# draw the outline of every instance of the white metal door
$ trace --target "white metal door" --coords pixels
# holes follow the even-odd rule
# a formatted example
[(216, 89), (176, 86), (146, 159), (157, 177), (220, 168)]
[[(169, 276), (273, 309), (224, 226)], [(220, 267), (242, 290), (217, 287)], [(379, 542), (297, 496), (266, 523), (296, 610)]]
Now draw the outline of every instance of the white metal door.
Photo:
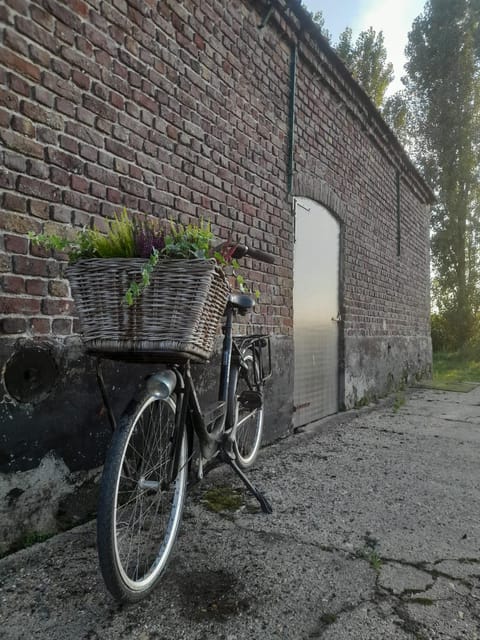
[(338, 329), (339, 307), (339, 257), (340, 225), (325, 207), (308, 198), (295, 198), (294, 287), (293, 291), (295, 371), (294, 378), (294, 424), (298, 427), (338, 411)]

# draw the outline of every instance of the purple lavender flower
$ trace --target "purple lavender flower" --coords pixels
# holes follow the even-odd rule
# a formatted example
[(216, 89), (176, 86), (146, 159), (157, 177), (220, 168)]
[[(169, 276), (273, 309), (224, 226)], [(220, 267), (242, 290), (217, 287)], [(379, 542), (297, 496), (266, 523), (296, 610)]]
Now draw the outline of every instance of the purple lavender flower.
[(142, 226), (138, 226), (134, 231), (135, 249), (135, 256), (142, 258), (148, 258), (154, 249), (161, 251), (165, 248), (165, 234), (163, 230), (156, 229), (150, 224), (143, 224)]

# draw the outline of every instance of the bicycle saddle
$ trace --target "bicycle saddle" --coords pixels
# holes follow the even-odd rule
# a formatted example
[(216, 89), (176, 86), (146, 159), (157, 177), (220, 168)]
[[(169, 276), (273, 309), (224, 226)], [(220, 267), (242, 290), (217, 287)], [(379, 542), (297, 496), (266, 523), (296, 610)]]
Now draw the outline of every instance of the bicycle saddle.
[(229, 303), (240, 311), (240, 313), (245, 313), (253, 307), (256, 301), (250, 296), (243, 294), (230, 294), (229, 299)]

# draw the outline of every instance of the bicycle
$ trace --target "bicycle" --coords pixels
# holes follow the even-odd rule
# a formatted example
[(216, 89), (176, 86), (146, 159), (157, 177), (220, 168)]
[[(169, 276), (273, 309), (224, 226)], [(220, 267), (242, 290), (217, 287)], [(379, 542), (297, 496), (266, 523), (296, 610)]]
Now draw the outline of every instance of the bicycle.
[[(97, 544), (100, 568), (107, 588), (116, 600), (127, 602), (135, 602), (147, 596), (158, 584), (169, 562), (180, 527), (187, 490), (187, 482), (195, 452), (195, 437), (198, 444), (197, 479), (203, 478), (206, 465), (218, 459), (232, 468), (259, 502), (263, 512), (271, 513), (272, 509), (264, 495), (253, 486), (244, 473), (255, 462), (261, 443), (264, 413), (263, 385), (271, 373), (271, 351), (269, 335), (233, 336), (233, 319), (236, 314), (246, 315), (253, 308), (254, 300), (245, 294), (231, 294), (226, 304), (218, 402), (202, 412), (191, 372), (192, 359), (172, 358), (164, 368), (148, 377), (142, 396), (132, 399), (117, 426), (106, 396), (105, 388), (97, 360), (97, 375), (102, 394), (114, 431), (102, 474), (97, 520)], [(272, 255), (240, 245), (235, 250), (234, 257), (238, 259), (247, 255), (264, 262), (273, 263)]]

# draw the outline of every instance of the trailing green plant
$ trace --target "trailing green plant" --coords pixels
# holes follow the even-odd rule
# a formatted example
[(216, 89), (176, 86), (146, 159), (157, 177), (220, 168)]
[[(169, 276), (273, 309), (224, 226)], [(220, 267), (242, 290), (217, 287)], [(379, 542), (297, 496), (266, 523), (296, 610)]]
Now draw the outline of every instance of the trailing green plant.
[(246, 282), (244, 277), (239, 272), (240, 266), (237, 260), (233, 257), (237, 245), (229, 240), (228, 242), (221, 246), (220, 250), (214, 253), (214, 257), (218, 264), (226, 268), (230, 267), (232, 275), (240, 291), (243, 293), (253, 294), (256, 300), (258, 301), (260, 297), (260, 292), (258, 288), (256, 288), (252, 291)]

